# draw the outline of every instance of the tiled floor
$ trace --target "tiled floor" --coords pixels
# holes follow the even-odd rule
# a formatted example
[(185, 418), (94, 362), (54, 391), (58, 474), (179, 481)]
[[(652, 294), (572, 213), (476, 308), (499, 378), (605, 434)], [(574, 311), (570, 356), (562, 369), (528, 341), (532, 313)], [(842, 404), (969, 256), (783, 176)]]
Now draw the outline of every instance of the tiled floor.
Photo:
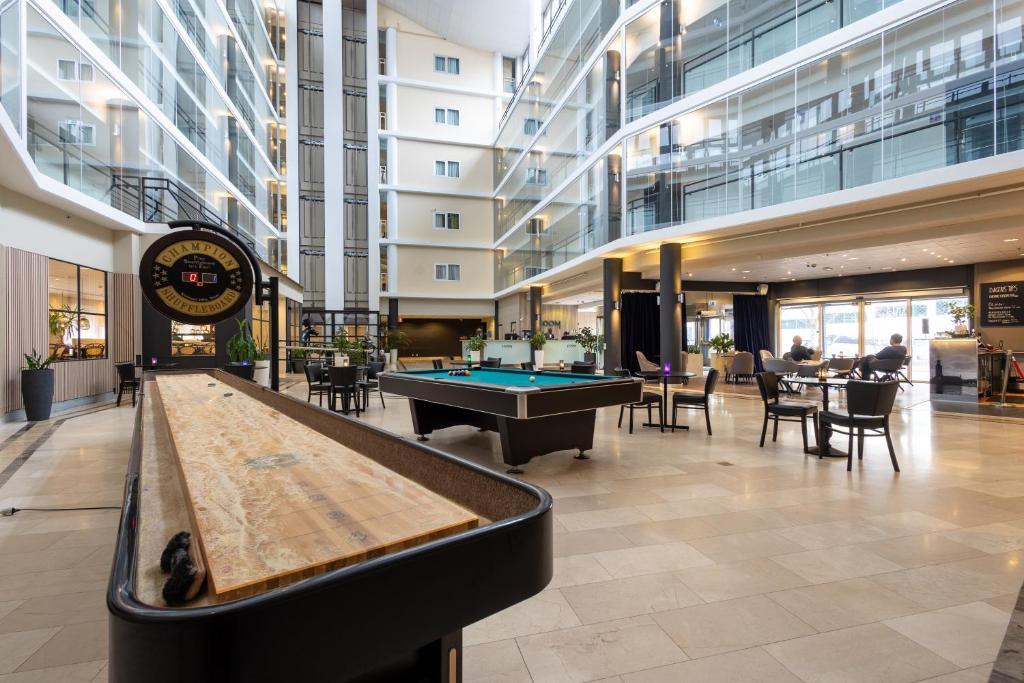
[[(903, 474), (893, 474), (882, 440), (868, 440), (866, 458), (848, 475), (844, 460), (820, 460), (802, 455), (798, 425), (782, 425), (779, 443), (757, 448), (762, 406), (742, 388), (714, 399), (712, 438), (694, 414), (691, 433), (628, 432), (616, 429), (617, 410), (600, 413), (592, 460), (576, 461), (566, 452), (531, 461), (524, 477), (547, 488), (556, 499), (555, 577), (545, 592), (465, 630), (466, 681), (948, 681), (986, 681), (1024, 574), (1024, 421), (933, 413), (921, 389), (903, 394), (893, 423)], [(0, 519), (0, 682), (103, 681), (106, 641), (104, 594), (117, 512), (24, 512)], [(0, 472), (31, 448), (36, 449), (0, 489), (0, 507), (61, 505), (98, 506), (119, 503), (132, 422), (130, 407), (83, 414), (18, 433), (24, 425), (0, 424)], [(467, 428), (453, 428), (433, 435), (431, 445), (499, 468), (496, 437)], [(383, 411), (375, 401), (363, 420), (409, 435), (412, 429), (404, 400), (392, 397)], [(305, 397), (303, 384), (289, 390)]]

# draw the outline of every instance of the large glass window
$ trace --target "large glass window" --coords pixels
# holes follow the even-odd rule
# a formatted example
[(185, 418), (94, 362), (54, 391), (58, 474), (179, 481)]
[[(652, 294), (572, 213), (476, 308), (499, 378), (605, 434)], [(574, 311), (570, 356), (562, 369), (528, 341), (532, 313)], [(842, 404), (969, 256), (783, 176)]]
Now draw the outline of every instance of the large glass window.
[(794, 336), (801, 336), (803, 345), (813, 350), (820, 348), (820, 330), (819, 309), (818, 305), (786, 305), (781, 307), (779, 324), (780, 332), (778, 342), (779, 347), (778, 354), (780, 356), (789, 351)]
[(855, 356), (859, 354), (860, 344), (859, 311), (859, 305), (855, 303), (831, 303), (823, 306), (822, 317), (824, 328), (822, 351), (823, 357), (838, 356)]
[(911, 301), (911, 343), (908, 348), (912, 357), (911, 368), (913, 373), (912, 377), (929, 378), (929, 346), (928, 341), (943, 333), (952, 332), (954, 324), (949, 313), (950, 307), (956, 305), (966, 305), (968, 301), (966, 296), (956, 296), (952, 297), (916, 298)]
[(889, 345), (890, 337), (894, 334), (899, 334), (903, 337), (905, 346), (910, 347), (910, 342), (908, 310), (908, 299), (892, 299), (886, 300), (866, 301), (864, 305), (864, 354), (873, 354)]
[(171, 356), (212, 356), (216, 354), (215, 337), (215, 326), (211, 324), (201, 325), (193, 325), (172, 320), (171, 325)]
[(106, 336), (106, 273), (51, 258), (48, 265), (48, 313), (49, 353), (59, 360), (103, 358), (107, 356)]

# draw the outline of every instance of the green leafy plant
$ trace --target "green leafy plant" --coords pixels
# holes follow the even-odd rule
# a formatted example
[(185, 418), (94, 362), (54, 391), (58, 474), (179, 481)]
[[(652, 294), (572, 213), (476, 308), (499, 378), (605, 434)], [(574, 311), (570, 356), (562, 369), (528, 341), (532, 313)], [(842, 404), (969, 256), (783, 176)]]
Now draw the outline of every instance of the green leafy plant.
[(702, 348), (698, 345), (691, 345), (687, 347), (687, 353), (690, 354), (698, 355), (702, 354)]
[(968, 304), (964, 305), (951, 305), (948, 310), (948, 312), (952, 319), (955, 325), (968, 324), (968, 326), (973, 319), (975, 314), (975, 306)]
[(23, 354), (26, 362), (27, 369), (32, 370), (40, 370), (48, 368), (50, 364), (56, 360), (56, 355), (51, 355), (44, 358), (34, 349), (31, 354)]
[(393, 328), (388, 330), (384, 338), (385, 346), (385, 350), (389, 352), (395, 350), (401, 351), (408, 348), (411, 340), (407, 334), (398, 328)]
[(485, 340), (479, 335), (475, 335), (469, 338), (466, 344), (467, 350), (471, 352), (482, 352), (485, 348)]
[(540, 332), (536, 332), (530, 339), (530, 343), (531, 347), (535, 350), (543, 350), (546, 343), (547, 339), (544, 334)]
[(307, 351), (304, 349), (292, 349), (291, 352), (291, 358), (294, 360), (301, 360), (307, 358)]
[(576, 336), (576, 341), (583, 350), (588, 353), (596, 353), (601, 339), (588, 327), (583, 327)]
[(334, 337), (332, 344), (337, 352), (348, 357), (350, 364), (357, 365), (361, 365), (365, 363), (368, 353), (373, 351), (373, 345), (371, 340), (367, 337), (357, 340), (351, 339), (344, 335), (344, 333), (340, 333)]
[(50, 335), (62, 341), (67, 332), (75, 326), (77, 318), (76, 313), (72, 310), (70, 306), (66, 305), (58, 309), (50, 309), (48, 317), (48, 326)]
[(248, 364), (263, 357), (263, 353), (252, 336), (248, 322), (243, 319), (237, 319), (238, 331), (226, 342), (226, 350), (230, 362), (237, 364)]
[(735, 343), (732, 337), (726, 333), (720, 333), (708, 341), (709, 346), (716, 352), (720, 354), (726, 353), (734, 347)]

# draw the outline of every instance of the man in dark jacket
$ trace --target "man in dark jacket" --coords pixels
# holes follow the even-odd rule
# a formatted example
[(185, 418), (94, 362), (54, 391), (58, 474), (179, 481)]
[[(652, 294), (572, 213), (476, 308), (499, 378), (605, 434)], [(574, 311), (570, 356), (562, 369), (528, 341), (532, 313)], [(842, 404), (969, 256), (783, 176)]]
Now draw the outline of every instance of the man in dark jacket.
[(875, 358), (880, 360), (891, 359), (897, 359), (902, 360), (907, 356), (908, 352), (907, 348), (902, 344), (903, 338), (901, 334), (896, 333), (891, 336), (889, 345), (875, 354)]
[(813, 351), (802, 345), (802, 339), (799, 335), (793, 336), (793, 344), (790, 351), (791, 360), (798, 362), (806, 361), (812, 359)]

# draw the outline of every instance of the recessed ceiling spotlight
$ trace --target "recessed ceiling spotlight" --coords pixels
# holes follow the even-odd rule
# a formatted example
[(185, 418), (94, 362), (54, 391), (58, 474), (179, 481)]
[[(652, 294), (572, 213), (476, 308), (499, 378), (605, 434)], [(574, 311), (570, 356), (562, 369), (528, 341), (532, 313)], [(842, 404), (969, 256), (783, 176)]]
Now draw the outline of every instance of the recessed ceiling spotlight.
[(734, 267), (730, 270), (732, 270), (732, 272), (734, 272), (738, 269)]
[(742, 273), (749, 273), (752, 271), (748, 270), (743, 270)]
[(925, 252), (930, 252), (930, 250), (926, 248), (922, 248), (922, 251)]
[(787, 275), (792, 275), (791, 271), (787, 271)]
[(948, 262), (951, 264), (956, 262), (952, 259), (951, 258)]
[(859, 257), (850, 257), (849, 260), (859, 260)]
[(824, 271), (832, 271), (833, 269), (833, 268), (829, 266), (826, 266), (821, 269)]
[(906, 262), (908, 258), (904, 257), (902, 259), (901, 257), (901, 262)]
[(690, 272), (686, 274), (690, 277), (694, 276), (693, 275), (693, 274), (694, 273)]
[(1015, 242), (1019, 241), (1019, 238), (1008, 238), (1003, 240), (1005, 242)]

